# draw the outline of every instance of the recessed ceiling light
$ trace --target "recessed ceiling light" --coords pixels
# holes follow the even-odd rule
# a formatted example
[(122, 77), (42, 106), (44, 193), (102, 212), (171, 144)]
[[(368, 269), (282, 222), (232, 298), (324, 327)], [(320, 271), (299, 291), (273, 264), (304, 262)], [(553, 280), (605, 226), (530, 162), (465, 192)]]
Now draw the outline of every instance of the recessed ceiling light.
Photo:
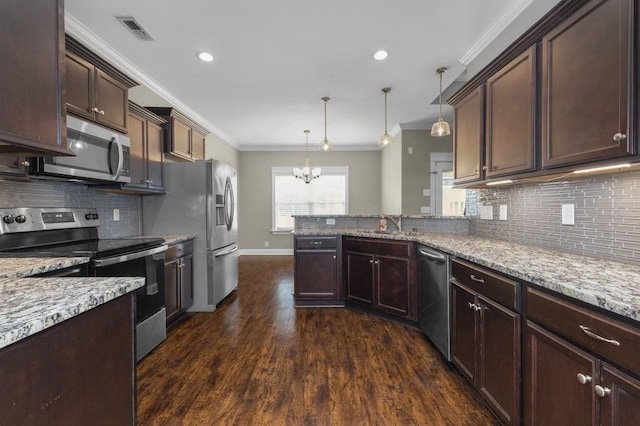
[(199, 59), (205, 62), (209, 62), (213, 61), (214, 58), (213, 55), (207, 52), (203, 51), (200, 51), (196, 53), (196, 54)]
[(387, 58), (388, 56), (388, 52), (384, 50), (378, 50), (374, 55), (374, 59), (381, 61)]

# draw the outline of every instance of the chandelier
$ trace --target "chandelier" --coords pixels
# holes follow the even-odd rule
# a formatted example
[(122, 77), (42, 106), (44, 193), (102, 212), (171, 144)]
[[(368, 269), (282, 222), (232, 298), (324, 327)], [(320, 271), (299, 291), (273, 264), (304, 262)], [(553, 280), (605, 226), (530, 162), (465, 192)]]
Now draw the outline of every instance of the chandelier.
[(308, 152), (309, 136), (310, 130), (304, 130), (306, 138), (305, 147), (306, 154), (305, 163), (304, 167), (300, 168), (293, 168), (293, 175), (297, 178), (302, 179), (306, 184), (310, 183), (314, 179), (319, 178), (321, 173), (321, 168), (311, 168), (308, 156)]

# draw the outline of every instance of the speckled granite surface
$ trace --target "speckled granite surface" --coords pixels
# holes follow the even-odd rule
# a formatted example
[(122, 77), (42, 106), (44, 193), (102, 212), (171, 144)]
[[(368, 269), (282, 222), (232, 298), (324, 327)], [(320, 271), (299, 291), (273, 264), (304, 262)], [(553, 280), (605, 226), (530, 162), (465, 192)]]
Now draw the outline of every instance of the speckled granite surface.
[(197, 235), (190, 235), (187, 234), (183, 235), (148, 235), (132, 237), (127, 238), (160, 238), (164, 239), (166, 244), (171, 245), (176, 243), (195, 239)]
[(383, 234), (350, 229), (334, 229), (332, 230), (305, 230), (295, 231), (294, 235), (346, 235), (412, 241), (418, 242), (520, 279), (546, 288), (640, 322), (640, 265), (616, 262), (502, 241), (472, 236), (439, 234)]
[(0, 278), (0, 348), (2, 348), (116, 298), (143, 286), (145, 278), (117, 277), (108, 278), (92, 277), (66, 277), (62, 278), (22, 278), (16, 279)]
[(0, 278), (15, 278), (26, 277), (34, 275), (53, 271), (89, 262), (89, 257), (73, 257), (71, 258), (0, 258)]

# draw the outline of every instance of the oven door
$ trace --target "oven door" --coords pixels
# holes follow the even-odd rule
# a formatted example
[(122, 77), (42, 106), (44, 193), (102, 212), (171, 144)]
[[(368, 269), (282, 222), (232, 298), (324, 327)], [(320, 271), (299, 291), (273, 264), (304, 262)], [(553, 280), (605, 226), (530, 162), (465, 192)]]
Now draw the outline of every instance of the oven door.
[(165, 287), (164, 266), (165, 252), (169, 246), (165, 245), (142, 251), (101, 259), (95, 259), (91, 261), (91, 275), (107, 277), (146, 277), (145, 286), (136, 290), (136, 324), (139, 324), (162, 309), (165, 304)]

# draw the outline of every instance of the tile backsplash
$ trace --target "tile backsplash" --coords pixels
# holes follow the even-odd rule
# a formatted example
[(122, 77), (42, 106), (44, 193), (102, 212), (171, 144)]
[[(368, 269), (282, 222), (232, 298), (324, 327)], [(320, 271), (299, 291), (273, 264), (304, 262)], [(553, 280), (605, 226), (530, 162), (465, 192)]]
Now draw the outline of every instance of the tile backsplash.
[[(95, 207), (100, 217), (99, 237), (106, 238), (139, 235), (141, 228), (141, 196), (116, 194), (99, 191), (97, 187), (83, 184), (40, 180), (33, 180), (29, 182), (18, 182), (0, 181), (0, 207)], [(113, 221), (113, 209), (119, 209), (120, 221)]]
[[(509, 188), (476, 189), (467, 191), (467, 214), (471, 219), (469, 228), (470, 234), (522, 243), (615, 260), (631, 262), (640, 261), (640, 172), (622, 173), (543, 183), (519, 185)], [(575, 208), (575, 225), (561, 225), (562, 204), (573, 204)], [(493, 220), (480, 220), (479, 215), (480, 205), (493, 206)], [(507, 205), (507, 221), (499, 220), (499, 205)]]

